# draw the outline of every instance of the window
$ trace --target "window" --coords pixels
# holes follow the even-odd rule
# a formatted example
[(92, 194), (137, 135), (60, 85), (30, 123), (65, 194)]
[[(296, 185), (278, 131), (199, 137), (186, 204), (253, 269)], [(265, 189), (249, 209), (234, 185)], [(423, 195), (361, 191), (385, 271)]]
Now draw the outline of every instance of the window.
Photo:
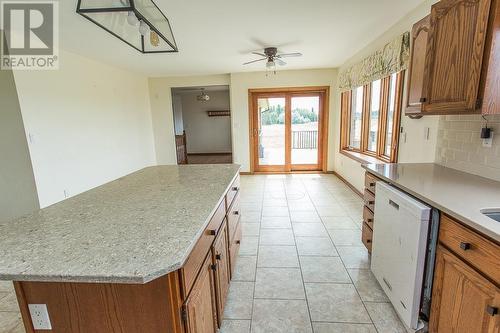
[(368, 111), (369, 122), (368, 131), (368, 143), (367, 150), (373, 152), (377, 153), (377, 148), (379, 128), (379, 122), (381, 95), (381, 80), (376, 80), (371, 84), (370, 91), (370, 108)]
[(349, 146), (353, 149), (359, 150), (361, 147), (361, 140), (362, 122), (363, 100), (363, 87), (358, 87), (352, 91), (352, 111), (350, 121), (350, 137)]
[(351, 156), (359, 156), (359, 154), (373, 157), (386, 162), (397, 162), (397, 154), (399, 127), (401, 109), (403, 72), (399, 72), (357, 88), (342, 93), (341, 100), (341, 151)]

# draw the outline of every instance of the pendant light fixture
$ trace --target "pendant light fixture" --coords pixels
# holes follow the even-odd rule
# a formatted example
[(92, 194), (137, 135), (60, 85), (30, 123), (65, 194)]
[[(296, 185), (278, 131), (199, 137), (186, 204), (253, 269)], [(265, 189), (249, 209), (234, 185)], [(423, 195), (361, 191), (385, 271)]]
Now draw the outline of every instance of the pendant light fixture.
[(203, 88), (201, 88), (201, 90), (200, 95), (197, 96), (197, 100), (201, 102), (206, 102), (210, 100), (210, 96), (209, 95), (205, 93), (205, 89)]
[(78, 0), (77, 8), (76, 12), (95, 24), (142, 53), (157, 53), (178, 52), (178, 50), (169, 21), (164, 14), (152, 0)]

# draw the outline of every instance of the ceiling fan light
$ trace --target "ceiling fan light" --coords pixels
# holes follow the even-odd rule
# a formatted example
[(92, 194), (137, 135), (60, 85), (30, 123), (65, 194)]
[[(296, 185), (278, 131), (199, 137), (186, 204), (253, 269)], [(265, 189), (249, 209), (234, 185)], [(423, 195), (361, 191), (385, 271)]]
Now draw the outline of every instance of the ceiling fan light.
[(269, 60), (266, 64), (266, 68), (271, 69), (275, 68), (276, 64), (275, 66), (275, 62), (270, 60), (270, 62)]
[(128, 12), (127, 19), (128, 24), (130, 24), (132, 26), (138, 26), (136, 25), (140, 22), (139, 21), (137, 17), (133, 11), (129, 11), (131, 12)]

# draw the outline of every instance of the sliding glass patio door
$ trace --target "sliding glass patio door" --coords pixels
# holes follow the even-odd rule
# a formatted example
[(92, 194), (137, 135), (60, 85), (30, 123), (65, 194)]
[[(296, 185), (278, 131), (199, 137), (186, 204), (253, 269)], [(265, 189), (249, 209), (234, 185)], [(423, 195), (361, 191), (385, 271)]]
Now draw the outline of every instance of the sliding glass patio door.
[(260, 172), (281, 172), (321, 170), (322, 155), (323, 115), (324, 99), (325, 93), (321, 91), (293, 91), (281, 92), (260, 92), (252, 93), (252, 129), (251, 140), (253, 156), (254, 171)]

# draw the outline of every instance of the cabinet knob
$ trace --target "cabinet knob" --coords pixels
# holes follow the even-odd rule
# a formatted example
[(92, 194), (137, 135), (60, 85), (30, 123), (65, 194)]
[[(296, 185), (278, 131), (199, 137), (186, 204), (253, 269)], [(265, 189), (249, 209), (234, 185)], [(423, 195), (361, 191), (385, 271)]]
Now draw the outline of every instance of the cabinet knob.
[(377, 184), (374, 182), (373, 182), (369, 183), (370, 188), (371, 187), (373, 187)]
[(236, 244), (240, 244), (242, 242), (240, 240), (236, 240)]
[(424, 103), (428, 100), (424, 97), (421, 97), (420, 100), (421, 103)]
[(367, 239), (366, 241), (367, 243), (371, 243), (373, 241), (371, 239)]
[(208, 234), (211, 235), (216, 235), (216, 230), (211, 229), (213, 230), (208, 230)]
[(238, 191), (239, 189), (239, 187), (235, 186), (236, 187), (232, 187), (232, 191)]
[(498, 307), (488, 306), (487, 307), (487, 312), (490, 316), (494, 316), (498, 314)]
[(215, 260), (221, 260), (222, 259), (222, 255), (220, 254), (216, 254), (215, 258), (217, 259)]
[(217, 265), (216, 264), (212, 264), (211, 266), (210, 264), (210, 268), (214, 271), (216, 271), (217, 267)]
[(370, 223), (374, 221), (373, 220), (372, 218), (368, 218), (367, 221), (368, 222)]
[(466, 242), (461, 242), (460, 244), (460, 248), (465, 251), (470, 250), (471, 248), (471, 244)]
[(371, 205), (375, 204), (375, 201), (368, 201), (368, 204)]
[(234, 216), (235, 215), (239, 215), (239, 211), (233, 211)]

